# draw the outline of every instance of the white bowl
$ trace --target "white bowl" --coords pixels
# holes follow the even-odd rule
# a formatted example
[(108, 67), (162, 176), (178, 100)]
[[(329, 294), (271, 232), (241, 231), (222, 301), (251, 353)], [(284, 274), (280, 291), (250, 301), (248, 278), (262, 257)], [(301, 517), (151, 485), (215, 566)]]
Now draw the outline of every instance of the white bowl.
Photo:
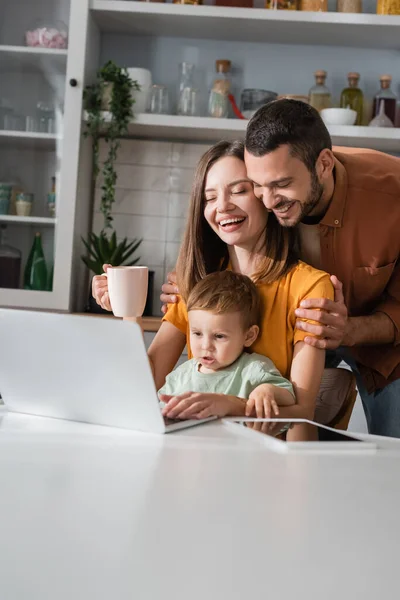
[(357, 112), (349, 108), (328, 108), (320, 110), (320, 114), (326, 126), (327, 125), (354, 125), (357, 117)]

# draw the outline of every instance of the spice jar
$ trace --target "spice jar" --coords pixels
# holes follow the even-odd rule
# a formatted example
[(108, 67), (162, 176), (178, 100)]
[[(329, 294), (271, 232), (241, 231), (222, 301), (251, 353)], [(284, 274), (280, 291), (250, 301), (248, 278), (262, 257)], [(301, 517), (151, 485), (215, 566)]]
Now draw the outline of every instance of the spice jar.
[(337, 0), (337, 12), (346, 13), (361, 13), (362, 11), (362, 0)]
[(329, 89), (325, 84), (325, 82), (327, 75), (326, 71), (319, 70), (314, 73), (316, 82), (315, 86), (312, 87), (309, 92), (309, 102), (311, 106), (320, 111), (331, 106), (331, 93)]
[(209, 99), (208, 112), (209, 116), (219, 118), (227, 118), (229, 111), (229, 101), (228, 96), (230, 92), (231, 83), (229, 73), (231, 66), (231, 61), (227, 60), (216, 60), (216, 67), (217, 75), (210, 93)]
[(300, 0), (300, 10), (304, 11), (321, 12), (326, 12), (328, 9), (328, 0)]
[(275, 10), (297, 10), (298, 8), (298, 0), (266, 0), (265, 7), (265, 8)]
[(400, 0), (377, 0), (377, 6), (376, 13), (384, 15), (400, 15)]
[(173, 0), (173, 3), (179, 4), (198, 5), (202, 5), (202, 0)]

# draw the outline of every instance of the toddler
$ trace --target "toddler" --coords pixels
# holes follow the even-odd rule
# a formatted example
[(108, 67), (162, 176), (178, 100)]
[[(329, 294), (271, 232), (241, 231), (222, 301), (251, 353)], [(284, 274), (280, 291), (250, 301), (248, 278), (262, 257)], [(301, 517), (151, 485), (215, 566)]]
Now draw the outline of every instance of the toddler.
[[(261, 302), (255, 284), (246, 276), (228, 271), (211, 273), (195, 285), (188, 298), (187, 305), (190, 334), (190, 346), (193, 357), (170, 373), (167, 377), (165, 385), (159, 390), (160, 395), (175, 396), (190, 392), (231, 395), (242, 399), (244, 403), (252, 397), (254, 401), (257, 414), (267, 417), (278, 416), (280, 406), (287, 406), (295, 404), (295, 397), (291, 383), (282, 376), (270, 359), (264, 356), (250, 352), (250, 347), (258, 337), (261, 318)], [(163, 413), (168, 416), (167, 406)], [(204, 417), (203, 413), (196, 417)]]

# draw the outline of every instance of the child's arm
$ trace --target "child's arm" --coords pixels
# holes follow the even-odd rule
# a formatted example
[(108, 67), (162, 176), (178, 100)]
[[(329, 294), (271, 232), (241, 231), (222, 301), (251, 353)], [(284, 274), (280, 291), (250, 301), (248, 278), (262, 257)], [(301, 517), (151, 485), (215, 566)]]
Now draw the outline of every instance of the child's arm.
[(259, 418), (270, 418), (274, 416), (279, 417), (279, 406), (290, 406), (295, 404), (295, 398), (293, 393), (287, 389), (271, 384), (266, 383), (260, 385), (252, 391), (246, 404), (246, 416), (255, 416)]
[(246, 416), (256, 416), (259, 418), (270, 418), (273, 416), (277, 417), (279, 414), (279, 406), (291, 406), (295, 404), (296, 400), (292, 385), (288, 380), (283, 377), (273, 363), (267, 360), (264, 364), (259, 365), (259, 371), (257, 376), (253, 377), (253, 388), (248, 397), (246, 408)]
[(155, 383), (157, 389), (159, 389), (164, 385), (166, 376), (173, 370), (186, 344), (186, 336), (175, 326), (165, 320), (162, 324), (148, 350), (148, 356), (151, 366)]

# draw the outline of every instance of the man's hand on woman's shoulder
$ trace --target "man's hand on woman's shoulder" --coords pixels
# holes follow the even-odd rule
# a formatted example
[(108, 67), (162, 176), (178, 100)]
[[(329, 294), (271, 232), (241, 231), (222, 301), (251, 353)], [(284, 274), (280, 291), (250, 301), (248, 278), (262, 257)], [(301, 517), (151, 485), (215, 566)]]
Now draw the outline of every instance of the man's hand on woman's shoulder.
[(317, 322), (311, 323), (301, 320), (296, 320), (296, 328), (315, 335), (305, 337), (304, 342), (312, 346), (322, 349), (329, 349), (334, 350), (345, 343), (348, 323), (348, 313), (344, 300), (342, 284), (335, 275), (330, 278), (334, 288), (334, 299), (333, 301), (326, 298), (308, 299), (302, 301), (299, 308), (294, 312), (299, 319), (304, 319)]
[(162, 293), (160, 297), (162, 304), (162, 312), (165, 314), (167, 310), (167, 304), (173, 304), (179, 301), (178, 300), (177, 294), (179, 294), (177, 283), (176, 272), (174, 271), (167, 274), (167, 282), (162, 285)]

